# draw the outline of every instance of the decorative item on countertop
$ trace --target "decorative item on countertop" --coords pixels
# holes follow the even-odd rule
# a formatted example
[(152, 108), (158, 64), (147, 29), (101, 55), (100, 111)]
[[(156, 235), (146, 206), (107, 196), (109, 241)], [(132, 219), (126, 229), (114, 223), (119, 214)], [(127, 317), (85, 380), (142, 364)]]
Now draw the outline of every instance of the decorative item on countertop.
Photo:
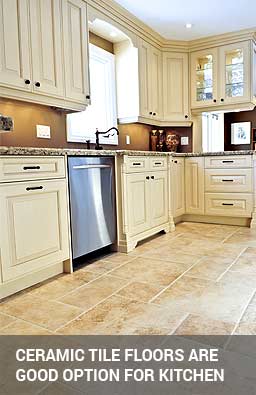
[(158, 131), (159, 135), (159, 139), (157, 147), (157, 151), (166, 152), (167, 150), (165, 134), (164, 130), (160, 130)]
[(150, 135), (150, 139), (151, 151), (157, 151), (158, 137), (159, 134), (157, 130), (152, 130), (151, 134)]
[(6, 132), (13, 131), (14, 125), (13, 118), (4, 116), (0, 114), (0, 132)]
[(180, 142), (180, 138), (179, 137), (176, 133), (172, 132), (167, 132), (166, 135), (166, 142), (167, 150), (170, 152), (177, 152), (177, 148)]

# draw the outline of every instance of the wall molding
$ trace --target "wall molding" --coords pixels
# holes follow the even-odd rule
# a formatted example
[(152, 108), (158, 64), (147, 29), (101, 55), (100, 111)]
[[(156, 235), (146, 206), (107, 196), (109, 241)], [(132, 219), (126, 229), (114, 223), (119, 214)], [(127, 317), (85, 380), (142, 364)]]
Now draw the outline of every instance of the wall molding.
[(189, 41), (169, 40), (163, 37), (124, 8), (112, 0), (84, 0), (89, 6), (98, 11), (125, 29), (147, 41), (166, 52), (172, 52), (176, 51), (185, 52), (190, 52), (233, 43), (248, 40), (253, 40), (256, 44), (256, 28), (249, 29), (212, 36), (211, 36)]

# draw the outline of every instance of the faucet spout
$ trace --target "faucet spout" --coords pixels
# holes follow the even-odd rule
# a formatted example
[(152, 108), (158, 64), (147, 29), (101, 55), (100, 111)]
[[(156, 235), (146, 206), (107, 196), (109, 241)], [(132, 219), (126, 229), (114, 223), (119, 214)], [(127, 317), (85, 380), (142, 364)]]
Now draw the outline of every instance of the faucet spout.
[[(103, 135), (107, 134), (111, 131), (113, 130), (116, 131), (116, 134), (119, 135), (119, 130), (115, 127), (111, 127), (111, 128), (104, 132), (100, 132), (97, 128), (95, 133), (96, 137), (96, 141), (95, 148), (96, 150), (100, 150), (104, 148), (101, 145), (100, 147), (99, 140), (99, 135)], [(104, 137), (109, 138), (110, 134), (107, 136)], [(110, 135), (112, 136), (115, 134)]]

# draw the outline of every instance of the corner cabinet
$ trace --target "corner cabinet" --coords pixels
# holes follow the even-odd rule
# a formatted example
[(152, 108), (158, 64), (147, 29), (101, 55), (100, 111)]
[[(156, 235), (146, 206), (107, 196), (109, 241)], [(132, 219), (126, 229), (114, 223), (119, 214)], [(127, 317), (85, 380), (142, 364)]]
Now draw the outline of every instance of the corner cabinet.
[(186, 196), (186, 214), (193, 214), (204, 215), (204, 157), (192, 157), (185, 159), (185, 174)]
[[(90, 101), (88, 59), (87, 49), (88, 45), (88, 37), (86, 3), (81, 0), (0, 0), (0, 21), (2, 32), (0, 36), (0, 96), (73, 110), (84, 110)], [(61, 43), (64, 42), (64, 51)]]
[(149, 157), (145, 156), (139, 157), (125, 156), (118, 158), (117, 174), (118, 176), (118, 222), (118, 249), (122, 252), (128, 252), (135, 248), (138, 242), (163, 230), (169, 232), (169, 207), (167, 157)]
[(254, 45), (251, 40), (248, 40), (237, 43), (201, 51), (191, 52), (191, 105), (192, 109), (210, 107), (221, 109), (227, 106), (244, 105), (251, 106), (249, 105), (255, 103), (255, 93), (254, 82), (255, 78), (254, 63)]

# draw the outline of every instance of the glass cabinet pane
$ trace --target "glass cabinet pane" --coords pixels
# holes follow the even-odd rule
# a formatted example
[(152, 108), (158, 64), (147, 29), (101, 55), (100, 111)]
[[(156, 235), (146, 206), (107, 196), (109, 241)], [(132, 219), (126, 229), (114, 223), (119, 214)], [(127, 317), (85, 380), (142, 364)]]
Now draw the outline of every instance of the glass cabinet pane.
[(236, 50), (227, 51), (225, 54), (225, 65), (226, 71), (225, 69), (226, 79), (226, 87), (225, 89), (226, 93), (226, 97), (242, 97), (244, 94), (244, 54), (242, 49), (234, 49)]
[(213, 98), (213, 56), (211, 55), (207, 55), (201, 57), (197, 59), (196, 74), (196, 95), (197, 101), (201, 101), (212, 100)]

